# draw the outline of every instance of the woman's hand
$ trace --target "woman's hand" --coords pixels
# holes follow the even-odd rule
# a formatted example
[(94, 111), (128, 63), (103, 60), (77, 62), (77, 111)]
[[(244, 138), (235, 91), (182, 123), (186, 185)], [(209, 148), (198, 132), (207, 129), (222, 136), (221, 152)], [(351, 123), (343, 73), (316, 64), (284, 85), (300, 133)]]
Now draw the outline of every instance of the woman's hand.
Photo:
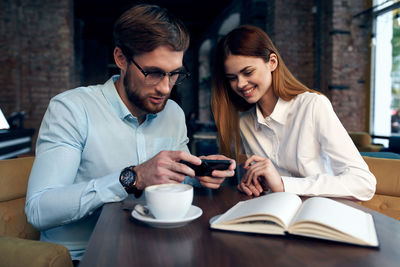
[(244, 176), (241, 182), (237, 188), (248, 195), (252, 195), (259, 196), (261, 192), (269, 188), (273, 192), (284, 192), (284, 185), (282, 179), (280, 175), (273, 164), (270, 159), (254, 155), (249, 158), (245, 161), (244, 167), (247, 171)]
[[(268, 187), (259, 186), (252, 183), (249, 185), (246, 184), (246, 181), (245, 183), (243, 178), (241, 182), (242, 183), (239, 183), (237, 187), (239, 190), (240, 191), (248, 195), (250, 195), (259, 196), (264, 190), (268, 190)], [(260, 182), (261, 184), (261, 181)]]

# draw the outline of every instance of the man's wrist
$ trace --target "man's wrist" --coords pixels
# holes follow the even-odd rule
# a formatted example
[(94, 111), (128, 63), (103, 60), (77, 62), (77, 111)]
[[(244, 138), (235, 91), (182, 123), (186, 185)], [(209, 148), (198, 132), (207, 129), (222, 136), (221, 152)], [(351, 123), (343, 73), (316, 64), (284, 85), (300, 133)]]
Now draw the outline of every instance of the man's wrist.
[(141, 190), (137, 188), (138, 178), (134, 169), (137, 166), (131, 166), (124, 168), (121, 172), (119, 180), (122, 186), (123, 186), (127, 193), (133, 193), (136, 197), (140, 197), (141, 193), (142, 195), (142, 190)]

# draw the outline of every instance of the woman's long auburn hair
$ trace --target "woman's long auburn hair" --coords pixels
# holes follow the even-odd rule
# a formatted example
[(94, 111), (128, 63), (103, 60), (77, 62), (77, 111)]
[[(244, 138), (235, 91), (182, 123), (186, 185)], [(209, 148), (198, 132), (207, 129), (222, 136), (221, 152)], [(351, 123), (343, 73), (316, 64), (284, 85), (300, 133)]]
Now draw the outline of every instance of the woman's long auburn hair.
[[(256, 104), (250, 104), (232, 90), (229, 83), (225, 75), (225, 68), (224, 63), (228, 56), (233, 55), (247, 56), (261, 58), (266, 62), (269, 61), (271, 53), (275, 54), (278, 60), (278, 64), (276, 68), (272, 73), (272, 89), (276, 95), (286, 101), (293, 99), (297, 95), (307, 91), (312, 92), (317, 92), (308, 88), (295, 78), (285, 65), (277, 50), (268, 36), (263, 30), (255, 26), (247, 25), (243, 25), (233, 30), (221, 39), (217, 45), (212, 84), (212, 109), (218, 132), (218, 140), (221, 153), (229, 157), (234, 157), (239, 161), (240, 149), (239, 118), (239, 112), (247, 111)], [(234, 145), (234, 152), (231, 150)]]

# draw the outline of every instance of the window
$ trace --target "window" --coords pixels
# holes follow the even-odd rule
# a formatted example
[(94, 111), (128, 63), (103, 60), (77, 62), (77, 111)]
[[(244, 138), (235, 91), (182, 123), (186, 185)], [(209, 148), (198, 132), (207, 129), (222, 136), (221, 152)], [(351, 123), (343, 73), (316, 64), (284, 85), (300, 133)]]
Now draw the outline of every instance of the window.
[[(400, 0), (374, 0), (373, 19), (372, 59), (372, 93), (371, 122), (372, 134), (377, 136), (388, 137), (392, 135), (400, 135), (400, 127), (392, 127), (391, 121), (396, 117), (392, 117), (400, 107)], [(383, 143), (387, 146), (388, 139), (374, 140), (376, 142)]]

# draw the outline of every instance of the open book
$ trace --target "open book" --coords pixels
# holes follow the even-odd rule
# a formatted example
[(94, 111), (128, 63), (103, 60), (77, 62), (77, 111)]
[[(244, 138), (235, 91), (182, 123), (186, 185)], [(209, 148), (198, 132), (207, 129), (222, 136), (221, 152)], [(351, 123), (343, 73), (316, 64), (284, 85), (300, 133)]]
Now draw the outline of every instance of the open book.
[(303, 203), (300, 197), (292, 193), (284, 192), (278, 193), (272, 193), (256, 198), (239, 202), (225, 213), (221, 215), (216, 216), (210, 220), (211, 228), (224, 230), (281, 235), (290, 234), (317, 238), (349, 243), (365, 246), (377, 247), (379, 245), (372, 215), (334, 200), (322, 197), (314, 197), (307, 199)]

